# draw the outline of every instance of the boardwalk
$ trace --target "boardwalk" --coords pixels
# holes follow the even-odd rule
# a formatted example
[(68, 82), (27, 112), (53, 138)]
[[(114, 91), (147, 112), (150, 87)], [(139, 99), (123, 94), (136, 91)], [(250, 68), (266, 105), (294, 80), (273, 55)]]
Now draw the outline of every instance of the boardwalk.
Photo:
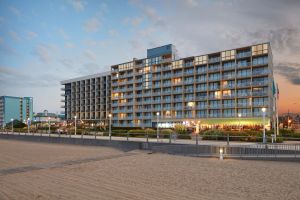
[(297, 199), (300, 195), (300, 181), (299, 164), (287, 162), (227, 160), (220, 161), (216, 159), (175, 156), (163, 154), (149, 154), (139, 151), (124, 152), (110, 148), (38, 143), (4, 140), (0, 140), (0, 199)]

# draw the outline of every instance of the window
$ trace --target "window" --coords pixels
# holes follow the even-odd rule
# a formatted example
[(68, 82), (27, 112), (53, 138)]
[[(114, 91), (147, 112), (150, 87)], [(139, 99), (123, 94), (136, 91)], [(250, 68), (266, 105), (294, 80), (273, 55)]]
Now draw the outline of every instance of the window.
[(268, 44), (260, 44), (258, 45), (252, 46), (252, 55), (257, 55), (264, 54), (268, 53)]
[(207, 62), (207, 55), (203, 55), (205, 56), (198, 56), (194, 58), (196, 66), (198, 64), (206, 64)]
[(236, 54), (235, 50), (227, 50), (229, 51), (225, 51), (221, 53), (222, 61), (226, 60), (235, 59), (235, 52)]

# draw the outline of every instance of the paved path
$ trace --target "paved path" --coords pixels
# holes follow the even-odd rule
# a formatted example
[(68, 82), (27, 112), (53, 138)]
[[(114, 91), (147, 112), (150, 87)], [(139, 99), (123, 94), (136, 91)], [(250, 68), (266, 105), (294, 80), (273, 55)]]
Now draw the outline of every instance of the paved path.
[[(95, 139), (95, 135), (76, 135), (56, 134), (51, 134), (50, 137), (55, 137), (78, 138), (91, 139)], [(200, 140), (199, 138), (198, 144), (201, 145), (216, 145), (220, 146), (227, 145), (227, 141), (223, 141), (205, 140)], [(176, 144), (196, 144), (196, 140), (194, 139), (179, 139), (173, 140), (172, 138), (171, 143)], [(4, 132), (0, 132), (0, 134), (29, 135), (34, 135), (46, 137), (49, 137), (49, 134), (43, 133), (21, 133), (13, 132), (15, 133), (7, 132), (9, 133)], [(262, 143), (248, 142), (230, 141), (230, 145), (233, 146), (238, 145), (236, 146), (245, 145), (249, 145), (260, 144)], [(144, 137), (145, 138), (137, 137), (128, 137), (128, 141), (133, 141), (146, 142), (148, 138)], [(127, 137), (112, 136), (112, 140), (121, 141), (126, 141)], [(96, 136), (96, 139), (107, 140), (109, 140), (109, 136)], [(159, 139), (158, 142), (163, 143), (168, 143), (171, 141), (168, 139)], [(292, 144), (290, 143), (296, 144), (300, 144), (300, 141), (288, 141), (283, 143), (285, 143)], [(151, 142), (157, 142), (157, 138), (149, 138), (148, 141)]]

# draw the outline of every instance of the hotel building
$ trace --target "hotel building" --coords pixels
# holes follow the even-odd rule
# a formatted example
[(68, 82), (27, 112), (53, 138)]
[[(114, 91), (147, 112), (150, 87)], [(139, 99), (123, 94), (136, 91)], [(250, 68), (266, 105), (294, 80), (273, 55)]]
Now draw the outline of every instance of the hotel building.
[(11, 119), (20, 121), (21, 122), (25, 122), (25, 124), (28, 119), (32, 120), (33, 116), (33, 98), (31, 97), (22, 97), (4, 96), (0, 96), (0, 126), (3, 127), (8, 123), (11, 122)]
[[(204, 126), (219, 125), (262, 125), (262, 108), (266, 107), (266, 124), (270, 124), (273, 113), (273, 93), (272, 89), (274, 80), (273, 75), (272, 54), (269, 42), (224, 51), (189, 57), (179, 59), (174, 45), (167, 45), (147, 50), (147, 57), (143, 59), (134, 59), (128, 62), (111, 66), (111, 84), (111, 88), (105, 87), (110, 92), (106, 93), (107, 104), (111, 102), (111, 111), (107, 105), (106, 113), (112, 112), (112, 122), (114, 127), (156, 127), (158, 122), (159, 127), (171, 127), (178, 122), (193, 126), (197, 124)], [(82, 83), (85, 79), (76, 80), (65, 83), (66, 97), (66, 116), (68, 120), (76, 114), (83, 119), (99, 119), (99, 114), (92, 108), (97, 106), (96, 100), (93, 101), (91, 96), (85, 92), (91, 99), (88, 103), (85, 95), (85, 103), (81, 104), (83, 92), (79, 89), (82, 84), (91, 85), (91, 80), (87, 83)], [(110, 78), (107, 74), (107, 87), (109, 84)]]
[(70, 120), (76, 116), (78, 120), (87, 121), (98, 123), (107, 124), (108, 115), (111, 109), (111, 95), (110, 91), (111, 85), (111, 79), (110, 72), (101, 73), (82, 77), (77, 78), (63, 81), (61, 83), (64, 87), (61, 89), (65, 92), (61, 95), (65, 98), (61, 101), (65, 104), (61, 107), (65, 109), (65, 119)]

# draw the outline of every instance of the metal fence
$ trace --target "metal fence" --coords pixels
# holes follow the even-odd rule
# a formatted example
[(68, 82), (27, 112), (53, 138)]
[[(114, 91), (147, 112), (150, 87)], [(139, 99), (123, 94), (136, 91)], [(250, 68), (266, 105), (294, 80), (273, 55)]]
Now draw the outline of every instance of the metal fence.
[[(83, 145), (85, 139), (97, 141), (101, 140), (106, 141), (112, 140), (118, 142), (137, 142), (142, 144), (138, 147), (141, 149), (150, 150), (154, 153), (156, 152), (180, 155), (211, 157), (220, 157), (221, 153), (226, 158), (277, 158), (275, 159), (281, 158), (300, 159), (300, 143), (295, 142), (286, 144), (274, 143), (263, 144), (258, 142), (253, 143), (245, 142), (231, 142), (232, 137), (223, 138), (223, 141), (205, 141), (201, 140), (201, 137), (195, 136), (191, 138), (189, 134), (189, 139), (178, 139), (176, 135), (170, 134), (159, 135), (158, 139), (156, 134), (138, 133), (118, 133), (109, 137), (107, 133), (99, 134), (95, 132), (92, 134), (87, 134), (75, 135), (40, 133), (16, 132), (0, 132), (0, 134), (10, 136), (8, 135), (34, 136), (43, 138), (47, 137), (55, 139), (59, 142), (59, 138), (81, 139)], [(256, 139), (260, 140), (263, 138), (258, 138)]]

